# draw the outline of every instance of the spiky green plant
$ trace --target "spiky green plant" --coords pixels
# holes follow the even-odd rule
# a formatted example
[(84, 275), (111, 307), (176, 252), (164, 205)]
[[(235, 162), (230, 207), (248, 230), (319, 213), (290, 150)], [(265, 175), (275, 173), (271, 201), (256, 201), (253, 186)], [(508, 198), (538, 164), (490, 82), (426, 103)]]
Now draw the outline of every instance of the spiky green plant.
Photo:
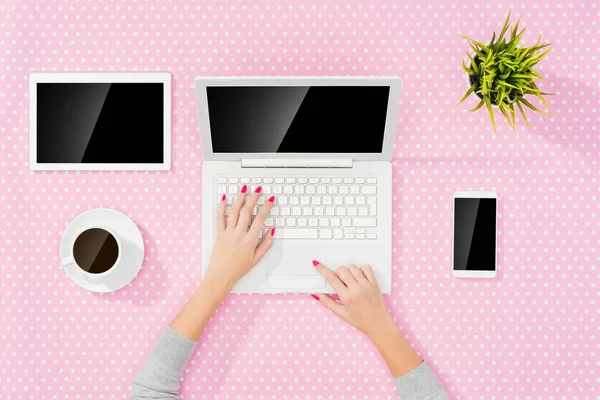
[(544, 78), (533, 68), (550, 52), (550, 48), (544, 50), (550, 43), (540, 44), (541, 36), (535, 45), (528, 47), (519, 45), (526, 29), (518, 31), (520, 19), (510, 30), (510, 37), (508, 41), (504, 38), (511, 25), (509, 12), (503, 27), (497, 39), (494, 31), (491, 41), (486, 45), (481, 42), (465, 36), (459, 35), (468, 42), (475, 55), (467, 54), (471, 64), (468, 68), (463, 60), (463, 69), (469, 74), (471, 86), (464, 96), (459, 100), (458, 105), (474, 92), (482, 99), (477, 106), (470, 111), (477, 111), (485, 104), (496, 132), (496, 125), (492, 108), (492, 104), (496, 104), (512, 129), (515, 129), (515, 103), (518, 108), (527, 126), (529, 126), (523, 105), (536, 112), (547, 114), (530, 103), (524, 96), (533, 95), (540, 99), (543, 105), (549, 107), (543, 96), (550, 93), (541, 92), (533, 80)]

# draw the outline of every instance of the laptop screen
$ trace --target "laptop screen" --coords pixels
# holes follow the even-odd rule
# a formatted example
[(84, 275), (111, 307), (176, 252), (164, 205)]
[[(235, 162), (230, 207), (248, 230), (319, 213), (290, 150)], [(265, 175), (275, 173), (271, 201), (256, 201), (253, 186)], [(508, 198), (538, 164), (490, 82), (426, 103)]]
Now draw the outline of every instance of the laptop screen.
[(207, 87), (207, 96), (213, 153), (381, 153), (382, 151), (390, 86), (270, 86), (233, 87), (223, 86)]

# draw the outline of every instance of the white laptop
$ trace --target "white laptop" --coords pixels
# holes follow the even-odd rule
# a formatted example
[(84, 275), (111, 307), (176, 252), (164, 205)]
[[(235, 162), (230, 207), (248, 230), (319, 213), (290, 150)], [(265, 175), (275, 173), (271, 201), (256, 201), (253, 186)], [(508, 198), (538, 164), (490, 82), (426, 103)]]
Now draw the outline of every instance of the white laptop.
[(333, 269), (350, 263), (372, 266), (382, 292), (389, 294), (391, 289), (392, 239), (392, 171), (390, 161), (395, 133), (401, 87), (401, 79), (393, 77), (230, 77), (226, 78), (196, 78), (195, 85), (203, 152), (202, 245), (202, 261), (203, 273), (207, 268), (215, 237), (217, 203), (224, 192), (228, 195), (228, 211), (234, 197), (245, 183), (252, 192), (257, 185), (263, 187), (260, 205), (273, 193), (277, 199), (262, 233), (276, 226), (274, 246), (262, 261), (236, 285), (233, 291), (239, 293), (334, 292), (313, 267), (312, 260), (318, 260)]

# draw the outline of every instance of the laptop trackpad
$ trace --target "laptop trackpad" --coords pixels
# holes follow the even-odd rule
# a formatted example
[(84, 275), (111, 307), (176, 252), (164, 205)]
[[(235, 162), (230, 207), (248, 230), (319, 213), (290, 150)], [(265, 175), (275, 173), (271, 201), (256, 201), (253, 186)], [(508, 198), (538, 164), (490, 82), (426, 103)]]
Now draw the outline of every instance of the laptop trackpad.
[(286, 245), (284, 246), (276, 246), (271, 249), (267, 255), (268, 277), (268, 286), (272, 288), (289, 289), (321, 289), (325, 287), (325, 280), (315, 269), (311, 260), (327, 260), (327, 255), (326, 248), (322, 246), (304, 246)]

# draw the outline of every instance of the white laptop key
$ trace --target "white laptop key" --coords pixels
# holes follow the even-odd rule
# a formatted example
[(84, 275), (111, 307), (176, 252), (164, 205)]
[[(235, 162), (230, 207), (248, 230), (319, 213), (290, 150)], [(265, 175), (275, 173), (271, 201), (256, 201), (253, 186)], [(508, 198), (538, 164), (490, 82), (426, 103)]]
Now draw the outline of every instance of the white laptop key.
[(376, 186), (371, 186), (367, 185), (361, 187), (361, 193), (367, 195), (372, 195), (376, 194)]
[(283, 239), (318, 239), (318, 229), (289, 229), (285, 228), (283, 229), (276, 229), (276, 237)]
[(374, 227), (378, 224), (376, 218), (354, 218), (352, 222), (353, 222), (353, 226), (358, 227)]
[(332, 237), (332, 230), (330, 229), (320, 229), (319, 233), (319, 237), (322, 239), (331, 239)]

